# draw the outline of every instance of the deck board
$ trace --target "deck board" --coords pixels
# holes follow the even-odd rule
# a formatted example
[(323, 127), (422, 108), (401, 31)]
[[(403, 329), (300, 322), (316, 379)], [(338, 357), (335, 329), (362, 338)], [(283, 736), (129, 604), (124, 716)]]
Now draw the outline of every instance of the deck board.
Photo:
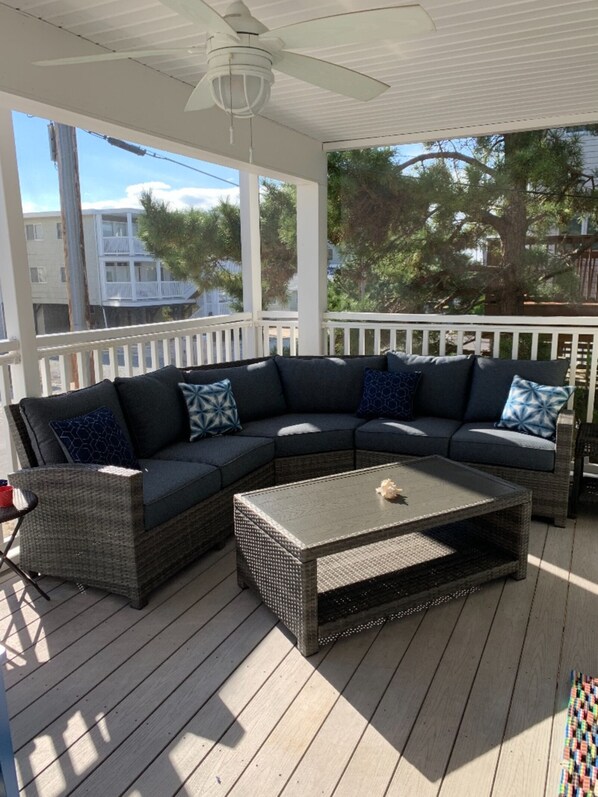
[(596, 636), (596, 620), (598, 613), (598, 518), (585, 516), (577, 521), (573, 555), (570, 573), (560, 572), (560, 577), (569, 577), (569, 588), (566, 623), (564, 631), (558, 682), (555, 698), (546, 790), (546, 794), (557, 794), (560, 775), (560, 762), (563, 754), (566, 711), (569, 696), (571, 671), (576, 670), (589, 675), (598, 676), (598, 644)]
[(467, 700), (504, 586), (503, 580), (486, 585), (484, 589), (469, 595), (430, 687), (386, 794), (393, 795), (413, 794), (421, 797), (437, 794), (449, 759)]
[[(529, 563), (527, 579), (520, 581), (507, 579), (459, 730), (440, 792), (440, 797), (462, 797), (474, 782), (480, 794), (490, 794), (510, 706), (519, 663), (540, 571), (538, 567)], [(530, 554), (541, 562), (548, 529), (537, 524), (530, 535)]]
[(345, 769), (356, 746), (368, 725), (370, 720), (421, 623), (422, 617), (415, 614), (400, 623), (386, 625), (380, 632), (352, 677), (340, 699), (336, 703), (310, 745), (283, 792), (286, 797), (301, 797), (307, 794), (332, 794), (338, 782), (338, 773)]
[(537, 586), (505, 731), (505, 736), (501, 748), (493, 791), (499, 794), (519, 793), (531, 796), (544, 794), (552, 723), (552, 717), (565, 618), (568, 586), (566, 579), (555, 577), (553, 569), (557, 563), (565, 563), (565, 571), (569, 569), (573, 538), (573, 524), (569, 523), (567, 529), (549, 528)]
[(596, 508), (585, 506), (563, 531), (536, 520), (532, 524), (529, 573), (526, 581), (498, 580), (467, 596), (330, 644), (307, 660), (298, 653), (292, 636), (250, 591), (238, 590), (232, 544), (199, 560), (155, 592), (143, 611), (132, 610), (121, 597), (45, 578), (52, 602), (40, 599), (15, 576), (0, 579), (0, 633), (9, 658), (4, 674), (20, 785), (26, 797), (118, 797), (189, 797), (210, 795), (375, 797), (387, 794), (441, 795), (554, 795), (557, 791), (570, 672), (574, 668), (598, 675), (598, 647), (589, 629), (598, 612), (598, 542)]
[(360, 794), (383, 795), (388, 787), (406, 744), (430, 685), (466, 601), (462, 598), (447, 602), (428, 611), (423, 618), (411, 643), (353, 754), (346, 769), (341, 775), (335, 796), (344, 797)]

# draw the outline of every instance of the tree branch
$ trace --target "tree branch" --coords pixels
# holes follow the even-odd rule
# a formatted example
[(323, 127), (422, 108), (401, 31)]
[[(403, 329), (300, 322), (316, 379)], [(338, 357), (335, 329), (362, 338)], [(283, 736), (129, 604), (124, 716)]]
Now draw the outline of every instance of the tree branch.
[(411, 166), (417, 163), (421, 163), (428, 160), (439, 159), (452, 160), (456, 160), (467, 163), (479, 169), (486, 174), (492, 176), (496, 176), (496, 170), (492, 168), (472, 157), (459, 152), (442, 152), (424, 153), (397, 165), (397, 170), (402, 171)]

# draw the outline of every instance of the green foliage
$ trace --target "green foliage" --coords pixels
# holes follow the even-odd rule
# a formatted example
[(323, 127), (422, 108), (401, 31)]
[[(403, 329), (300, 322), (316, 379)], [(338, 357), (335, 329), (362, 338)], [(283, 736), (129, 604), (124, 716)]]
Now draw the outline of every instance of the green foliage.
[[(240, 211), (238, 205), (222, 199), (215, 207), (206, 210), (198, 209), (173, 210), (165, 203), (154, 198), (150, 192), (145, 192), (140, 199), (145, 214), (139, 218), (139, 235), (148, 250), (165, 263), (176, 278), (193, 282), (200, 292), (216, 288), (225, 291), (232, 297), (234, 309), (242, 309), (242, 277), (239, 270), (226, 267), (228, 262), (241, 263)], [(288, 283), (296, 270), (296, 235), (295, 190), (293, 186), (266, 181), (263, 185), (260, 199), (262, 278), (264, 307), (275, 300), (286, 301)]]
[[(403, 162), (392, 148), (335, 153), (329, 155), (329, 237), (340, 249), (344, 264), (335, 274), (329, 297), (335, 308), (398, 312), (481, 312), (488, 298), (494, 298), (494, 312), (519, 314), (525, 299), (578, 300), (579, 286), (574, 267), (574, 253), (561, 246), (550, 252), (545, 244), (546, 235), (555, 228), (565, 228), (576, 216), (589, 213), (595, 217), (597, 194), (590, 176), (584, 174), (579, 134), (567, 129), (522, 132), (431, 144), (423, 154)], [(481, 248), (491, 241), (492, 258), (490, 267), (480, 263)]]

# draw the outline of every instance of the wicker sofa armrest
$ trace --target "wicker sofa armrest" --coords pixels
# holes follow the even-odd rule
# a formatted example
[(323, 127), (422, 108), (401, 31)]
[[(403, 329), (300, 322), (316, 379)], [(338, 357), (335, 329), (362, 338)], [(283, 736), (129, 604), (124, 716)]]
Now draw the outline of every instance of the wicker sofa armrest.
[[(38, 507), (24, 519), (21, 529), (21, 562), (25, 569), (61, 577), (91, 586), (100, 586), (116, 593), (128, 595), (133, 603), (138, 601), (139, 593), (137, 581), (138, 563), (142, 552), (145, 532), (143, 522), (142, 472), (110, 466), (71, 464), (57, 464), (20, 470), (8, 476), (12, 485), (34, 491), (39, 499)], [(108, 562), (118, 564), (118, 569), (106, 566)], [(106, 577), (106, 570), (111, 568), (115, 573)]]
[(126, 525), (128, 532), (143, 533), (143, 508), (142, 475), (140, 471), (111, 466), (88, 464), (70, 464), (64, 463), (19, 470), (9, 476), (9, 481), (13, 486), (31, 490), (38, 495), (40, 511), (44, 514), (56, 514), (65, 524), (92, 525), (95, 534), (101, 533), (101, 528), (111, 516), (119, 527)]
[(573, 455), (573, 450), (575, 427), (575, 415), (573, 410), (564, 410), (558, 415), (556, 426), (555, 472), (566, 472), (569, 476)]

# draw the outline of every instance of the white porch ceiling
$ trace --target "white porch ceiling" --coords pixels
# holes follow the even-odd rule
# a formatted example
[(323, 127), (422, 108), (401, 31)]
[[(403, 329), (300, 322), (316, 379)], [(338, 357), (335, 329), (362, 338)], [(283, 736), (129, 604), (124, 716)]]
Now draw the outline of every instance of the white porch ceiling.
[[(301, 52), (357, 70), (390, 84), (391, 88), (378, 98), (366, 104), (332, 94), (277, 72), (271, 98), (261, 115), (322, 142), (325, 149), (429, 139), (446, 135), (469, 134), (565, 124), (579, 124), (598, 120), (598, 6), (597, 0), (420, 0), (436, 24), (437, 32), (395, 44), (383, 43), (371, 48), (330, 45)], [(203, 32), (155, 0), (0, 0), (0, 4), (25, 13), (79, 37), (76, 53), (87, 54), (99, 51), (92, 44), (113, 51), (152, 47), (195, 46), (206, 40)], [(245, 0), (252, 13), (270, 29), (315, 17), (399, 4), (390, 0), (325, 0), (319, 4), (307, 0)], [(202, 58), (196, 56), (156, 57), (141, 60), (149, 68), (193, 87), (206, 69)], [(85, 71), (97, 73), (106, 67), (102, 63), (55, 68), (56, 79), (68, 82), (71, 69), (81, 81)], [(213, 0), (212, 6), (223, 15), (230, 0)], [(60, 57), (64, 52), (39, 52), (39, 58)]]

